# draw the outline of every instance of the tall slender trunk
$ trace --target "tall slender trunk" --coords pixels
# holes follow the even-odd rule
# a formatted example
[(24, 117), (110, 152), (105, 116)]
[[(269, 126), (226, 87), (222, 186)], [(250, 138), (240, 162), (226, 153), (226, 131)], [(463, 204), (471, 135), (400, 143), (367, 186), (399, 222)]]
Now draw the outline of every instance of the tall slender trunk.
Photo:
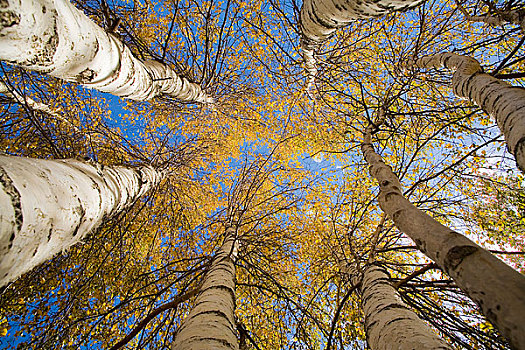
[(107, 33), (66, 0), (0, 0), (0, 59), (27, 69), (44, 73), (65, 80), (82, 84), (87, 87), (137, 101), (143, 101), (159, 95), (165, 95), (190, 102), (214, 102), (211, 98), (205, 94), (199, 86), (176, 74), (174, 70), (162, 63), (154, 61), (142, 61), (134, 57), (129, 48), (114, 36)]
[(525, 173), (525, 90), (521, 87), (515, 87), (490, 75), (484, 73), (478, 61), (470, 57), (449, 53), (442, 53), (418, 59), (415, 63), (420, 68), (439, 68), (443, 67), (454, 71), (452, 82), (453, 91), (457, 96), (471, 100), (496, 119), (497, 123), (505, 138), (509, 152), (514, 155), (518, 167)]
[(224, 242), (217, 252), (205, 277), (199, 294), (196, 299), (195, 305), (180, 327), (172, 346), (173, 350), (202, 350), (207, 349), (222, 350), (239, 350), (239, 345), (236, 333), (236, 326), (234, 318), (235, 300), (235, 267), (234, 262), (237, 255), (237, 242), (234, 228), (230, 227), (226, 229)]
[(372, 350), (395, 349), (402, 350), (425, 349), (452, 349), (404, 303), (398, 293), (393, 287), (385, 270), (377, 265), (367, 265), (362, 274), (354, 274), (346, 269), (346, 273), (353, 277), (351, 282), (355, 285), (360, 284), (362, 307), (365, 318), (365, 330), (368, 344)]
[(339, 28), (344, 27), (356, 20), (377, 17), (387, 14), (394, 11), (402, 11), (420, 4), (425, 0), (354, 0), (350, 1), (344, 0), (333, 0), (329, 1), (321, 0), (304, 0), (300, 13), (300, 29), (302, 34), (301, 43), (301, 47), (308, 75), (308, 88), (312, 85), (317, 71), (314, 53), (319, 46), (325, 41)]
[(422, 252), (435, 262), (452, 277), (458, 286), (474, 301), (479, 305), (484, 315), (491, 321), (516, 349), (525, 349), (525, 325), (522, 318), (525, 313), (525, 277), (495, 257), (490, 253), (466, 237), (441, 224), (431, 217), (413, 205), (404, 197), (399, 179), (394, 173), (391, 168), (384, 163), (380, 155), (376, 153), (371, 142), (371, 131), (368, 127), (362, 146), (362, 151), (366, 160), (370, 167), (370, 173), (379, 183), (380, 187), (379, 202), (381, 207), (394, 222), (397, 227), (411, 238)]
[(0, 93), (4, 94), (10, 99), (15, 102), (23, 105), (27, 105), (30, 109), (48, 114), (62, 121), (72, 125), (67, 119), (62, 117), (56, 110), (54, 110), (46, 104), (38, 102), (27, 96), (23, 96), (13, 89), (11, 89), (4, 83), (0, 80)]
[(83, 239), (90, 232), (101, 224), (103, 220), (128, 207), (160, 181), (162, 174), (149, 167), (128, 168), (124, 167), (103, 167), (72, 159), (60, 160), (46, 160), (1, 155), (0, 160), (0, 286), (14, 280), (26, 272)]

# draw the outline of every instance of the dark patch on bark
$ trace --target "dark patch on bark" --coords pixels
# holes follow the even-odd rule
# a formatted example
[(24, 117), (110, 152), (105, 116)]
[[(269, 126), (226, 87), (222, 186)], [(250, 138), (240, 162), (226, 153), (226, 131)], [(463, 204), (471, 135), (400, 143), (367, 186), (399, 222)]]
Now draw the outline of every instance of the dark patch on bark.
[(518, 161), (521, 160), (525, 158), (525, 137), (522, 137), (517, 143), (514, 150), (514, 154), (517, 164), (518, 168), (522, 170), (521, 171), (525, 173), (525, 163), (522, 163)]
[(38, 249), (38, 245), (33, 252), (32, 256), (34, 257), (37, 253)]
[(454, 269), (462, 262), (464, 258), (476, 252), (478, 249), (477, 247), (468, 245), (464, 245), (460, 246), (456, 246), (452, 248), (448, 251), (444, 261), (445, 267), (448, 270)]
[(47, 241), (49, 242), (52, 236), (53, 226), (53, 224), (51, 223), (49, 231), (48, 230)]
[(86, 83), (90, 82), (94, 79), (95, 75), (95, 71), (89, 68), (86, 68), (85, 70), (78, 74), (76, 78), (78, 83)]
[(491, 308), (488, 308), (485, 313), (485, 314), (490, 321), (495, 324), (497, 323), (497, 316)]
[(79, 229), (81, 225), (81, 222), (79, 222), (75, 227), (75, 229), (73, 231), (72, 236), (75, 237), (78, 233)]
[(72, 234), (73, 237), (76, 236), (80, 228), (80, 227), (84, 221), (85, 211), (80, 200), (81, 199), (78, 199), (79, 203), (79, 205), (75, 210), (79, 216), (79, 221), (74, 230)]
[(15, 25), (20, 23), (20, 17), (18, 14), (13, 11), (7, 10), (9, 11), (4, 11), (0, 12), (0, 29), (11, 27)]
[(426, 243), (423, 241), (419, 239), (414, 239), (414, 241), (419, 250), (423, 251), (421, 252), (426, 252)]
[(17, 233), (21, 230), (23, 222), (23, 214), (21, 204), (21, 197), (20, 193), (13, 183), (11, 179), (2, 167), (0, 167), (0, 183), (3, 187), (5, 192), (9, 197), (11, 199), (11, 203), (14, 210), (15, 222), (15, 229), (12, 233), (9, 240), (9, 244), (8, 248), (11, 249), (13, 241)]

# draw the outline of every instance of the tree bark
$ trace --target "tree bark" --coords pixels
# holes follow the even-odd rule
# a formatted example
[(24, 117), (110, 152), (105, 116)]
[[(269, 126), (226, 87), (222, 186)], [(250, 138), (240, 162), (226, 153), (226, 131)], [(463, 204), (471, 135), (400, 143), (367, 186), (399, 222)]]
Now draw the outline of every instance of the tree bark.
[(379, 202), (381, 207), (394, 222), (397, 227), (406, 234), (416, 243), (417, 247), (453, 278), (456, 283), (471, 299), (477, 303), (488, 320), (495, 325), (515, 349), (525, 349), (525, 327), (522, 319), (525, 314), (525, 277), (495, 257), (489, 252), (466, 237), (441, 224), (410, 203), (403, 195), (400, 181), (389, 166), (384, 163), (380, 155), (376, 153), (371, 142), (370, 127), (365, 134), (362, 146), (362, 151), (370, 168), (370, 173), (379, 183), (380, 187)]
[(160, 181), (162, 174), (149, 167), (130, 168), (122, 167), (97, 167), (88, 163), (72, 159), (60, 160), (45, 160), (1, 155), (0, 160), (0, 286), (4, 285), (83, 239), (90, 232), (101, 224), (103, 220), (128, 207)]
[(317, 71), (316, 62), (314, 55), (315, 50), (331, 35), (339, 28), (344, 27), (357, 20), (378, 17), (394, 11), (402, 11), (417, 6), (425, 0), (363, 0), (359, 1), (333, 0), (328, 1), (324, 0), (304, 0), (300, 13), (300, 29), (302, 34), (301, 43), (301, 47), (308, 75), (308, 88), (312, 85)]
[(141, 61), (133, 56), (129, 48), (114, 36), (107, 33), (66, 0), (0, 0), (0, 59), (19, 66), (69, 81), (79, 83), (87, 87), (132, 100), (143, 101), (161, 95), (166, 95), (185, 101), (207, 103), (214, 101), (202, 91), (199, 85), (190, 82), (185, 78), (179, 76), (167, 65), (154, 61)]
[(56, 110), (54, 110), (46, 104), (38, 102), (27, 96), (23, 96), (13, 89), (10, 89), (7, 85), (0, 81), (0, 93), (4, 94), (11, 100), (15, 102), (23, 105), (27, 105), (30, 109), (48, 114), (58, 119), (71, 125), (69, 121), (61, 116)]
[[(362, 307), (365, 318), (365, 330), (368, 344), (372, 350), (395, 349), (402, 350), (425, 349), (451, 349), (437, 334), (412, 311), (405, 304), (398, 293), (390, 283), (389, 277), (384, 269), (375, 265), (367, 265), (362, 275), (353, 273), (352, 283), (356, 285), (360, 284)], [(352, 275), (351, 271), (344, 271)]]
[(239, 345), (236, 333), (236, 325), (234, 317), (235, 301), (235, 267), (234, 262), (237, 255), (237, 242), (234, 228), (227, 227), (224, 242), (216, 254), (208, 272), (205, 277), (199, 294), (196, 299), (195, 305), (180, 327), (172, 346), (172, 350), (202, 350), (206, 349), (223, 350), (239, 350)]
[(509, 152), (514, 155), (518, 168), (525, 173), (525, 89), (521, 87), (515, 87), (490, 75), (484, 73), (478, 61), (472, 58), (451, 53), (442, 53), (418, 59), (415, 63), (419, 68), (446, 68), (454, 71), (452, 82), (453, 91), (459, 97), (468, 99), (474, 102), (486, 112), (494, 117), (505, 138)]

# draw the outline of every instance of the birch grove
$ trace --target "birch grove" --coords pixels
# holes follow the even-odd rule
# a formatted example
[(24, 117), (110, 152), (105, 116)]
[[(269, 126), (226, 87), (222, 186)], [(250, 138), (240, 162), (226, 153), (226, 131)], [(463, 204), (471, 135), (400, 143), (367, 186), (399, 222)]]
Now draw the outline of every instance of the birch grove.
[(239, 345), (237, 338), (236, 325), (234, 317), (235, 301), (235, 261), (237, 256), (238, 244), (233, 227), (228, 227), (225, 232), (225, 237), (222, 245), (215, 255), (198, 294), (194, 306), (179, 328), (172, 346), (172, 350), (192, 350), (196, 349), (239, 350)]
[(431, 328), (427, 325), (411, 310), (405, 304), (398, 293), (390, 283), (386, 271), (380, 266), (372, 264), (359, 271), (347, 265), (343, 272), (351, 279), (353, 285), (360, 285), (362, 307), (365, 319), (365, 329), (367, 337), (367, 343), (372, 350), (389, 349), (407, 350), (416, 349), (453, 349), (437, 336)]
[(66, 0), (9, 0), (3, 2), (0, 11), (2, 20), (0, 26), (0, 60), (20, 66), (26, 69), (36, 71), (107, 93), (137, 101), (144, 101), (159, 96), (167, 96), (189, 102), (212, 103), (213, 99), (202, 90), (199, 85), (191, 82), (180, 76), (166, 64), (151, 60), (142, 61), (133, 56), (129, 48), (113, 35), (106, 32)]
[(454, 71), (452, 86), (454, 93), (459, 97), (471, 100), (489, 114), (494, 117), (506, 141), (508, 150), (515, 158), (518, 168), (525, 173), (525, 90), (521, 87), (515, 87), (488, 74), (484, 73), (478, 61), (472, 58), (451, 53), (442, 53), (418, 59), (415, 63), (417, 67), (438, 69), (443, 67)]
[[(364, 132), (364, 138), (361, 148), (365, 159), (370, 168), (370, 173), (378, 182), (380, 187), (379, 202), (382, 209), (393, 221), (397, 227), (414, 241), (419, 249), (442, 268), (472, 300), (478, 304), (484, 314), (500, 331), (516, 349), (525, 347), (525, 332), (523, 332), (523, 316), (525, 312), (525, 277), (518, 272), (466, 237), (443, 225), (413, 205), (404, 197), (399, 179), (389, 166), (384, 163), (381, 157), (375, 150), (371, 142), (372, 125)], [(382, 115), (375, 124), (382, 125)]]
[(162, 174), (149, 167), (128, 168), (124, 167), (104, 167), (73, 159), (59, 160), (48, 160), (9, 156), (0, 156), (0, 287), (16, 279), (31, 269), (82, 240), (106, 219), (127, 208), (157, 184), (162, 179)]
[[(0, 278), (0, 343), (11, 349), (225, 349), (232, 350), (453, 349), (508, 350), (525, 348), (525, 251), (525, 175), (507, 161), (506, 146), (523, 166), (522, 94), (519, 86), (525, 86), (525, 40), (519, 27), (501, 21), (518, 22), (525, 6), (516, 0), (453, 1), (387, 0), (180, 1), (164, 0), (0, 0), (0, 54), (3, 86), (0, 82)], [(453, 90), (436, 74), (403, 74), (403, 61), (422, 69), (441, 67), (454, 71)], [(314, 99), (305, 92), (304, 62), (305, 55), (310, 85), (319, 67)], [(126, 101), (80, 88), (77, 83), (132, 99)], [(481, 108), (456, 97), (471, 99), (496, 118), (500, 130)], [(105, 166), (83, 159), (92, 154), (103, 164), (125, 164), (129, 166)], [(442, 54), (420, 59), (423, 55), (448, 51), (458, 55)], [(487, 76), (473, 59), (486, 63)], [(512, 87), (492, 77), (512, 79)], [(469, 22), (484, 19), (495, 26)], [(398, 12), (420, 5), (404, 15)], [(74, 82), (65, 83), (44, 74)]]

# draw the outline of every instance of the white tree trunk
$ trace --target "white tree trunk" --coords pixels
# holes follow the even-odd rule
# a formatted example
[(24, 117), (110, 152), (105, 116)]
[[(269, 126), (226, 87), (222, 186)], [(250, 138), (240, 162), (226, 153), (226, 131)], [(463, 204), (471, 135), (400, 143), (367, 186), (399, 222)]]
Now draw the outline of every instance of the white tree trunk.
[(356, 20), (376, 17), (381, 16), (394, 11), (401, 11), (421, 4), (425, 0), (353, 0), (349, 1), (345, 0), (304, 0), (300, 13), (300, 29), (302, 34), (301, 45), (303, 56), (308, 74), (308, 88), (312, 85), (317, 71), (316, 66), (316, 61), (314, 55), (316, 49), (333, 33), (339, 28), (346, 26)]
[(0, 93), (5, 94), (8, 98), (17, 103), (28, 107), (33, 111), (38, 111), (49, 115), (67, 124), (72, 127), (75, 131), (80, 132), (80, 130), (70, 121), (59, 114), (58, 110), (52, 108), (46, 104), (38, 102), (27, 96), (23, 96), (16, 91), (12, 89), (10, 89), (7, 85), (0, 81)]
[(451, 53), (443, 53), (421, 58), (414, 63), (421, 68), (445, 68), (455, 70), (452, 80), (453, 91), (459, 97), (471, 100), (496, 119), (497, 123), (505, 138), (509, 152), (514, 155), (518, 168), (525, 173), (525, 89), (521, 87), (515, 87), (503, 81), (484, 73), (478, 61), (472, 58)]
[(143, 62), (134, 57), (128, 47), (112, 35), (107, 33), (66, 0), (0, 0), (0, 59), (19, 66), (46, 74), (118, 96), (139, 101), (143, 101), (162, 94), (186, 101), (206, 103), (214, 101), (204, 93), (199, 86), (178, 75), (167, 65), (154, 61)]
[(361, 280), (357, 275), (351, 280), (354, 285), (360, 284), (362, 307), (365, 318), (365, 330), (368, 344), (372, 350), (386, 350), (391, 349), (402, 350), (425, 349), (451, 349), (443, 340), (406, 305), (391, 284), (386, 271), (380, 267), (373, 264), (365, 267)]
[(379, 183), (380, 187), (379, 202), (381, 207), (394, 222), (398, 229), (404, 232), (415, 242), (419, 249), (440, 266), (472, 300), (477, 303), (488, 320), (493, 323), (516, 349), (525, 349), (525, 324), (523, 320), (525, 313), (525, 277), (481, 247), (466, 237), (441, 224), (431, 217), (410, 203), (403, 195), (400, 181), (389, 166), (384, 163), (380, 155), (376, 153), (371, 142), (371, 134), (369, 130), (365, 133), (362, 151), (367, 162), (370, 166), (370, 173)]
[(83, 239), (86, 235), (101, 224), (103, 220), (126, 208), (160, 181), (162, 174), (148, 167), (135, 168), (94, 166), (85, 162), (72, 159), (60, 160), (46, 160), (1, 155), (0, 160), (0, 286), (16, 279), (24, 273)]
[(224, 242), (216, 254), (205, 277), (199, 294), (196, 299), (195, 305), (178, 330), (175, 341), (172, 345), (172, 350), (238, 350), (239, 347), (234, 316), (235, 302), (235, 267), (234, 262), (237, 256), (237, 242), (234, 229), (230, 227), (226, 229)]

